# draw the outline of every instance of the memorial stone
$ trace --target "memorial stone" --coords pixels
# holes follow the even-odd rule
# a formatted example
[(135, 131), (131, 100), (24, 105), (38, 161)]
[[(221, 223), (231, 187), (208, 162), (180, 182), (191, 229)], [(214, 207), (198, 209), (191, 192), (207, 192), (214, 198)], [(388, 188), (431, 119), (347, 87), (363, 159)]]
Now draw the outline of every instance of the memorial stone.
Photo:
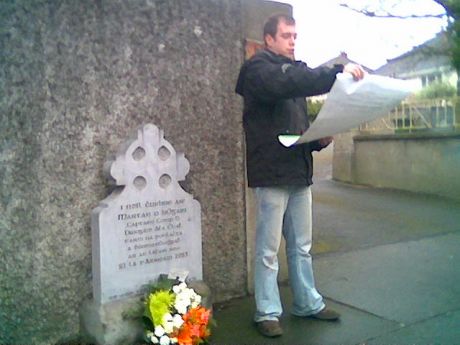
[(95, 302), (101, 304), (139, 295), (146, 283), (157, 280), (160, 274), (187, 275), (189, 279), (202, 280), (201, 208), (199, 202), (181, 187), (178, 181), (184, 180), (189, 171), (190, 165), (183, 153), (177, 153), (171, 144), (165, 140), (163, 131), (150, 123), (137, 131), (137, 139), (132, 140), (121, 146), (114, 160), (106, 163), (104, 169), (115, 186), (113, 192), (92, 211), (93, 294)]

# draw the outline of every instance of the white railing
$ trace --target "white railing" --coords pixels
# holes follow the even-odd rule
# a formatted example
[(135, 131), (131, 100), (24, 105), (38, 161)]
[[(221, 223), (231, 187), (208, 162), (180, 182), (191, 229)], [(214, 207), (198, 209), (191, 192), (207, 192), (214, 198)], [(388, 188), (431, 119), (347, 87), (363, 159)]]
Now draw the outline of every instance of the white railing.
[(377, 120), (361, 125), (359, 129), (363, 132), (367, 132), (379, 134), (382, 133), (407, 132), (418, 131), (423, 130), (450, 129), (454, 130), (460, 126), (460, 115), (456, 115), (456, 98), (449, 99), (418, 100), (404, 101), (386, 116)]

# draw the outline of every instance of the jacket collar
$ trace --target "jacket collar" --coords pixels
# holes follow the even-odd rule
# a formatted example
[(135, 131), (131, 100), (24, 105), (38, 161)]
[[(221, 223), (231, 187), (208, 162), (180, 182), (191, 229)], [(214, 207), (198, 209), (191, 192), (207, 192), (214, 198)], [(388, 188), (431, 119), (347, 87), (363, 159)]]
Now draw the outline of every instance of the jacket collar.
[(264, 54), (270, 58), (270, 59), (275, 60), (278, 62), (289, 63), (295, 63), (295, 61), (294, 61), (289, 58), (282, 55), (276, 53), (266, 48), (264, 48), (261, 52), (261, 54)]

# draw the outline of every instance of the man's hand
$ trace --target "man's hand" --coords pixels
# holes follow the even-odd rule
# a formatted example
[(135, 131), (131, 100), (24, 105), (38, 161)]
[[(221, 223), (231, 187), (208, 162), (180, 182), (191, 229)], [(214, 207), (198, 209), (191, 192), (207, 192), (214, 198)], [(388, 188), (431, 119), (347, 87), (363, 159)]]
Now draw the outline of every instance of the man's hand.
[(325, 137), (318, 140), (321, 147), (323, 148), (327, 147), (331, 142), (332, 144), (333, 138), (332, 136), (328, 136), (330, 137)]
[(359, 65), (351, 63), (346, 64), (344, 67), (343, 73), (344, 72), (352, 74), (354, 79), (357, 80), (363, 79), (363, 78), (366, 73), (363, 68)]

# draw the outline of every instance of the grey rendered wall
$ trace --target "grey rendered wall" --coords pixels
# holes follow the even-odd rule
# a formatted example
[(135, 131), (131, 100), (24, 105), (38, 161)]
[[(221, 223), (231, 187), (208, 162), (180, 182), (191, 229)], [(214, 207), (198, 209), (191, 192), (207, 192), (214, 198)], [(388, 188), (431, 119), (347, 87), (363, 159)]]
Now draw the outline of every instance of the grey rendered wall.
[(353, 139), (356, 134), (352, 131), (344, 133), (341, 133), (334, 136), (333, 160), (332, 169), (332, 173), (333, 179), (345, 182), (352, 182), (352, 175), (353, 171), (352, 166), (354, 162), (354, 143)]
[(334, 161), (333, 178), (341, 181), (387, 188), (391, 188), (420, 193), (432, 194), (450, 198), (460, 200), (460, 180), (457, 175), (460, 170), (460, 134), (443, 135), (431, 133), (425, 134), (366, 136), (358, 136), (351, 140), (349, 136), (343, 135), (335, 140), (337, 148), (334, 152)]
[(83, 300), (91, 296), (91, 267), (90, 212), (109, 191), (102, 169), (104, 161), (142, 124), (152, 123), (163, 129), (167, 140), (189, 159), (192, 168), (184, 187), (201, 202), (202, 210), (204, 276), (214, 293), (215, 301), (246, 293), (246, 240), (245, 233), (243, 143), (241, 123), (241, 102), (233, 91), (237, 74), (244, 54), (240, 1), (228, 0), (74, 0), (0, 1), (0, 273), (0, 344), (33, 344), (65, 342), (79, 336), (78, 311)]

